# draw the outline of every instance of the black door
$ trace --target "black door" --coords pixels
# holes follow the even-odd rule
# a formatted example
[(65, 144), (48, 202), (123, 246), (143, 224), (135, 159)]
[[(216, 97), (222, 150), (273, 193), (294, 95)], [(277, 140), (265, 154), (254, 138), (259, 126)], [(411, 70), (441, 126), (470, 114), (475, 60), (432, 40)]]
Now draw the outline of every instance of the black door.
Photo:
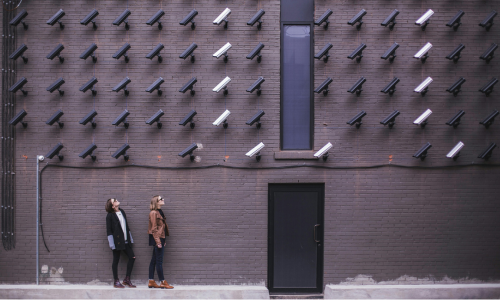
[(271, 293), (322, 293), (323, 281), (323, 230), (324, 208), (324, 184), (269, 184), (269, 221), (268, 244), (268, 288)]

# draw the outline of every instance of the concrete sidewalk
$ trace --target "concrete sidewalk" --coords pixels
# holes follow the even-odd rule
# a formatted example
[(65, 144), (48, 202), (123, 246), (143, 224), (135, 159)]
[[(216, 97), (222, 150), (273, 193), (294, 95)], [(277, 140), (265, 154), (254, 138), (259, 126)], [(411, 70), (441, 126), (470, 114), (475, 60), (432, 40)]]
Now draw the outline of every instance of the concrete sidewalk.
[(105, 286), (101, 285), (0, 285), (0, 299), (19, 299), (23, 298), (36, 299), (93, 299), (97, 298), (106, 299), (269, 299), (269, 293), (266, 287), (262, 286), (189, 286), (176, 285), (174, 289), (150, 289), (145, 286), (139, 286), (135, 288), (116, 289), (109, 285)]

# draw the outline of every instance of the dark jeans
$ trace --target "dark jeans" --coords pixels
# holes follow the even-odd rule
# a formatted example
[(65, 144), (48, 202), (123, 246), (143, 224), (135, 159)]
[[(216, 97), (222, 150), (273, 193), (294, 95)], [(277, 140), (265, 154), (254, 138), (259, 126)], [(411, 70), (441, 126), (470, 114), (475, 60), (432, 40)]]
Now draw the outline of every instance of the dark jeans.
[(165, 245), (165, 239), (160, 238), (162, 246), (163, 247), (159, 249), (157, 245), (153, 246), (153, 251), (151, 261), (149, 267), (149, 279), (154, 279), (154, 275), (155, 267), (156, 265), (156, 270), (160, 281), (164, 281), (163, 265), (162, 267), (163, 262), (163, 258)]
[(112, 268), (114, 279), (114, 280), (118, 280), (118, 274), (117, 269), (120, 257), (121, 251), (125, 252), (128, 258), (128, 262), (127, 267), (126, 276), (131, 276), (131, 274), (135, 260), (135, 256), (131, 246), (128, 242), (126, 245), (125, 243), (125, 250), (112, 250), (113, 252), (113, 259)]

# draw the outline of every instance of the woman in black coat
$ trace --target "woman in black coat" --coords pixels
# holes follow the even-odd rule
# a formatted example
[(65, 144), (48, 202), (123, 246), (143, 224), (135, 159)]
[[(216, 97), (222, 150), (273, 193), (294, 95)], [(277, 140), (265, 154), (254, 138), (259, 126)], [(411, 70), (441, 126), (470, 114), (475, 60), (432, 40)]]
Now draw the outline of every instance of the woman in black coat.
[[(135, 288), (130, 279), (135, 259), (134, 253), (132, 249), (133, 238), (130, 232), (125, 212), (119, 208), (120, 202), (116, 199), (108, 199), (105, 208), (108, 213), (106, 219), (106, 223), (107, 235), (110, 248), (113, 250), (113, 259), (112, 268), (114, 279), (114, 288), (124, 288), (124, 285)], [(129, 260), (127, 266), (126, 276), (123, 282), (123, 286), (118, 279), (117, 269), (121, 251), (125, 252)]]

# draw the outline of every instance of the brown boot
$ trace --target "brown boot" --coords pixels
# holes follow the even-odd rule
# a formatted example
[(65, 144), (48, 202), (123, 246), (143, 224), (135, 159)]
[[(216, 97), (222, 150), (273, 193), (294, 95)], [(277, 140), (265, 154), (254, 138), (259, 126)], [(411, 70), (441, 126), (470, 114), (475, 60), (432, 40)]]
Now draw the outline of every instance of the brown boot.
[(148, 288), (160, 288), (159, 284), (158, 286), (157, 283), (153, 280), (149, 280), (148, 284)]
[(117, 280), (115, 280), (113, 287), (116, 288), (124, 288), (124, 287), (120, 282), (118, 278)]
[(123, 281), (123, 285), (128, 286), (131, 288), (136, 288), (136, 286), (132, 284), (131, 280), (130, 282), (130, 277), (128, 276), (127, 275)]
[(173, 289), (174, 287), (168, 284), (166, 280), (164, 280), (159, 283), (161, 283), (159, 287), (163, 289)]

